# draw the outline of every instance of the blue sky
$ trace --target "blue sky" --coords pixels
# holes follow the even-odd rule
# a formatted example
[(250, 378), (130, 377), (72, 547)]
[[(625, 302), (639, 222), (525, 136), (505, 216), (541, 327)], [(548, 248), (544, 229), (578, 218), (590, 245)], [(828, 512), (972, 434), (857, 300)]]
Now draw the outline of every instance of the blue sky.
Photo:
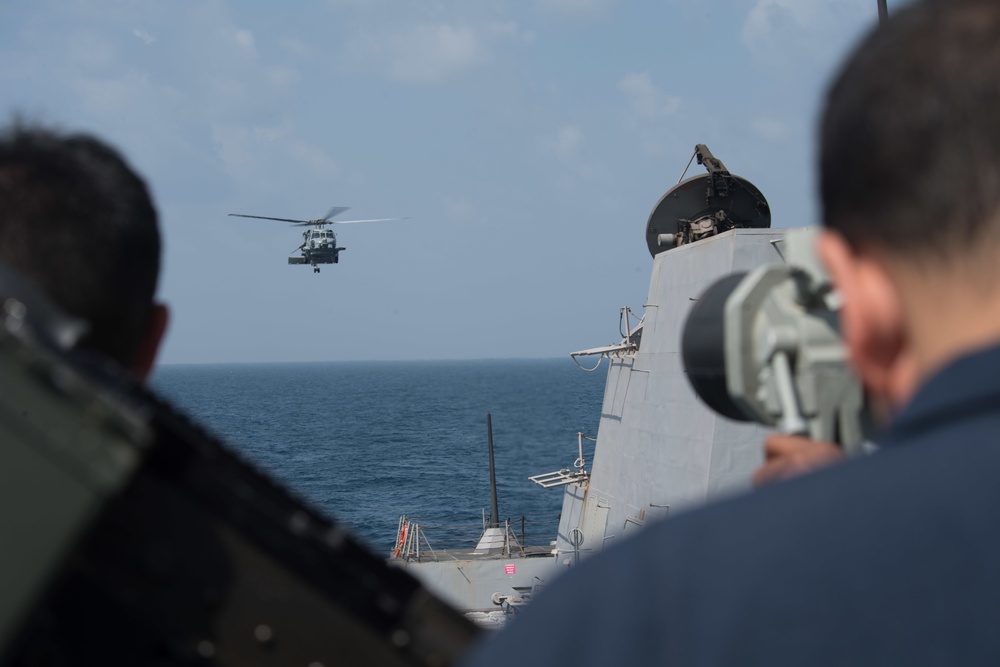
[[(731, 171), (753, 181), (769, 199), (775, 226), (792, 227), (815, 223), (813, 131), (824, 87), (848, 48), (877, 21), (875, 0), (494, 0), (471, 1), (331, 0), (296, 3), (223, 0), (0, 0), (0, 81), (4, 108), (61, 128), (94, 132), (120, 148), (151, 185), (161, 217), (165, 257), (159, 297), (172, 307), (172, 323), (160, 359), (163, 363), (553, 357), (618, 340), (618, 309), (626, 304), (641, 313), (652, 264), (644, 239), (644, 225), (655, 202), (679, 178), (696, 143), (706, 143)], [(227, 217), (230, 212), (315, 219), (335, 205), (353, 207), (342, 218), (409, 216), (407, 220), (334, 227), (345, 253), (317, 276), (308, 266), (288, 266), (287, 257), (301, 242), (299, 229), (277, 222)]]

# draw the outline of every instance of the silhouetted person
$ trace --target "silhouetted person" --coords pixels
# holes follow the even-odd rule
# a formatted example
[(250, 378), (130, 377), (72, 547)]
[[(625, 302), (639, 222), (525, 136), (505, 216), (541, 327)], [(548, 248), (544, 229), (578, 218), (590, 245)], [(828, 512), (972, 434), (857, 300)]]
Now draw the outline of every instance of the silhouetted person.
[(557, 579), (503, 631), (470, 658), (468, 665), (556, 665), (1000, 665), (1000, 338), (1000, 3), (995, 0), (918, 0), (904, 7), (860, 44), (829, 89), (820, 132), (820, 179), (824, 227), (817, 249), (842, 298), (841, 329), (854, 366), (870, 395), (890, 406), (892, 415), (877, 452), (655, 524)]
[(140, 379), (148, 376), (167, 323), (167, 309), (154, 301), (160, 265), (160, 239), (157, 214), (146, 185), (116, 150), (95, 137), (83, 134), (66, 134), (16, 121), (0, 133), (0, 259), (29, 279), (67, 313), (87, 322), (89, 329), (79, 346), (112, 359)]

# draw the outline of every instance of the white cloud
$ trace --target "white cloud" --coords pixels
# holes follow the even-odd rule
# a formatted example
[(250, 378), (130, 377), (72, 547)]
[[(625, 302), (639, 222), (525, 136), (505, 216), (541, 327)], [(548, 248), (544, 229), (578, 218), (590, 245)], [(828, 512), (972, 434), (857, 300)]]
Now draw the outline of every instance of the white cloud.
[(145, 74), (133, 72), (118, 79), (79, 77), (72, 81), (72, 88), (78, 97), (82, 108), (95, 117), (106, 119), (116, 119), (119, 125), (126, 123), (142, 124), (144, 120), (160, 122), (175, 116), (184, 104), (184, 96), (172, 86), (153, 84)]
[(324, 4), (334, 11), (343, 11), (347, 10), (360, 11), (371, 11), (383, 4), (374, 0), (325, 0)]
[(435, 82), (441, 80), (451, 74), (470, 68), (479, 62), (483, 56), (479, 41), (474, 31), (470, 27), (442, 24), (415, 26), (402, 42), (398, 43), (392, 58), (390, 73), (393, 77), (403, 81), (420, 82)]
[(876, 13), (875, 3), (870, 0), (757, 0), (748, 14), (741, 31), (741, 40), (755, 57), (769, 59), (769, 65), (779, 64), (784, 67), (809, 62), (824, 62), (843, 52), (854, 33), (853, 28), (859, 24), (859, 17), (869, 17), (874, 21)]
[(232, 176), (242, 180), (258, 173), (260, 165), (269, 163), (283, 151), (291, 134), (291, 128), (288, 124), (267, 126), (259, 125), (212, 123), (211, 128), (211, 137), (218, 157), (225, 166), (225, 170)]
[(139, 90), (142, 86), (137, 81), (79, 78), (73, 82), (73, 88), (78, 95), (83, 108), (89, 112), (98, 116), (104, 116), (124, 108), (131, 108), (134, 102), (140, 95)]
[(304, 43), (300, 40), (286, 36), (278, 39), (277, 44), (288, 53), (296, 57), (301, 58), (308, 57), (311, 53), (311, 49)]
[[(76, 31), (67, 38), (63, 45), (65, 49), (65, 58), (64, 62), (69, 64), (69, 69), (96, 71), (104, 70), (115, 65), (119, 54), (115, 44), (96, 32), (88, 30)], [(50, 52), (45, 55), (57, 55), (57, 52)]]
[(287, 122), (275, 125), (213, 124), (211, 128), (211, 136), (217, 156), (230, 176), (238, 181), (262, 184), (275, 178), (275, 165), (280, 165), (281, 172), (308, 173), (310, 181), (325, 182), (342, 175), (342, 170), (337, 162), (322, 148), (313, 143), (297, 138), (294, 127)]
[(583, 141), (583, 133), (580, 127), (573, 125), (567, 125), (557, 129), (555, 135), (542, 138), (539, 143), (543, 151), (562, 160), (569, 160), (575, 157)]
[(789, 29), (802, 28), (813, 23), (820, 10), (821, 0), (758, 0), (750, 12), (742, 30), (741, 36), (745, 43), (753, 43), (770, 38), (773, 32)]
[[(536, 33), (524, 28), (516, 20), (476, 17), (465, 20), (456, 17), (468, 12), (453, 10), (435, 5), (422, 13), (434, 16), (422, 16), (411, 21), (394, 16), (395, 24), (380, 20), (366, 20), (361, 24), (369, 27), (356, 29), (354, 37), (348, 40), (341, 54), (343, 64), (355, 69), (376, 71), (393, 80), (421, 84), (438, 84), (493, 62), (502, 45), (514, 43), (528, 44), (535, 41)], [(439, 16), (447, 16), (448, 20), (433, 20)]]
[(287, 87), (296, 83), (302, 79), (301, 74), (294, 68), (278, 66), (264, 67), (263, 73), (265, 78), (271, 83), (280, 87)]
[(530, 30), (522, 30), (516, 21), (510, 20), (511, 21), (495, 22), (488, 23), (485, 28), (485, 32), (493, 36), (500, 37), (509, 37), (525, 43), (530, 43), (535, 40), (536, 34)]
[(247, 30), (237, 30), (235, 34), (235, 39), (240, 46), (249, 51), (254, 52), (255, 50), (255, 41), (252, 33)]
[(347, 48), (348, 59), (365, 66), (374, 66), (384, 72), (391, 79), (411, 83), (438, 83), (470, 69), (487, 60), (486, 52), (476, 31), (468, 26), (443, 23), (439, 24), (420, 24), (377, 34), (364, 35), (352, 41)]
[(306, 167), (316, 175), (320, 176), (335, 177), (341, 175), (341, 169), (333, 159), (324, 151), (318, 147), (300, 140), (292, 142), (288, 147), (288, 154), (296, 161)]
[(587, 19), (600, 17), (618, 1), (616, 0), (537, 0), (537, 5), (541, 10), (570, 17)]
[(503, 21), (493, 22), (488, 25), (488, 30), (494, 34), (510, 36), (518, 36), (518, 25), (516, 21), (511, 20), (509, 21)]
[(773, 140), (780, 140), (786, 138), (789, 133), (789, 128), (783, 123), (775, 119), (763, 118), (758, 118), (752, 122), (751, 126), (755, 133), (764, 139)]
[(620, 91), (624, 93), (634, 114), (641, 119), (653, 119), (665, 117), (676, 112), (680, 106), (680, 98), (667, 95), (660, 91), (652, 82), (648, 72), (628, 74), (619, 81), (617, 86)]
[(132, 34), (142, 41), (147, 45), (151, 44), (156, 41), (156, 38), (148, 32), (140, 28), (136, 28), (132, 30)]
[(216, 147), (218, 156), (226, 167), (227, 171), (231, 173), (238, 170), (252, 160), (254, 152), (249, 145), (249, 129), (243, 126), (219, 125), (213, 124), (211, 130), (212, 140)]
[(556, 155), (565, 159), (573, 156), (577, 151), (582, 141), (582, 132), (580, 128), (576, 126), (564, 126), (558, 130), (554, 147)]
[(469, 220), (473, 215), (475, 211), (474, 207), (469, 201), (445, 196), (442, 199), (442, 203), (449, 218), (458, 222), (464, 222)]

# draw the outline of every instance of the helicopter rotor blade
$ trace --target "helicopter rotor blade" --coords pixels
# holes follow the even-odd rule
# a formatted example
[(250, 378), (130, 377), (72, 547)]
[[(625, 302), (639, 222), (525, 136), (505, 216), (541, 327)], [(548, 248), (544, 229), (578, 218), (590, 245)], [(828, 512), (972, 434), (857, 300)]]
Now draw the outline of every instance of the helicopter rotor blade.
[(252, 215), (242, 214), (236, 214), (230, 213), (229, 216), (262, 219), (270, 220), (283, 221), (293, 223), (298, 223), (317, 224), (315, 223), (310, 223), (310, 221), (302, 220), (297, 220), (282, 218), (263, 216)]
[(341, 206), (339, 207), (332, 207), (326, 215), (321, 220), (325, 222), (330, 220), (330, 218), (334, 217), (348, 210), (351, 207), (345, 207)]
[(334, 220), (330, 221), (329, 220), (330, 224), (349, 224), (371, 222), (388, 221), (409, 219), (406, 217), (397, 217), (393, 218), (368, 219), (358, 220), (344, 220), (338, 221)]

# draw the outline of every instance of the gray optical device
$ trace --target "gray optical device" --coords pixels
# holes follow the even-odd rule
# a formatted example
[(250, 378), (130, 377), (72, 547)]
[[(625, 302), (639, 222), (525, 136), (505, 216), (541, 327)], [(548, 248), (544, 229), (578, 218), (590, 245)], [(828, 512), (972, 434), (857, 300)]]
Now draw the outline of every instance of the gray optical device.
[(807, 228), (788, 232), (784, 240), (775, 242), (785, 262), (761, 266), (751, 272), (732, 274), (713, 283), (698, 299), (684, 325), (682, 336), (682, 360), (689, 379), (698, 396), (717, 412), (732, 419), (757, 422), (782, 431), (840, 444), (849, 455), (862, 451), (869, 425), (862, 386), (848, 365), (847, 351), (839, 333), (838, 296), (813, 250), (817, 229)]

